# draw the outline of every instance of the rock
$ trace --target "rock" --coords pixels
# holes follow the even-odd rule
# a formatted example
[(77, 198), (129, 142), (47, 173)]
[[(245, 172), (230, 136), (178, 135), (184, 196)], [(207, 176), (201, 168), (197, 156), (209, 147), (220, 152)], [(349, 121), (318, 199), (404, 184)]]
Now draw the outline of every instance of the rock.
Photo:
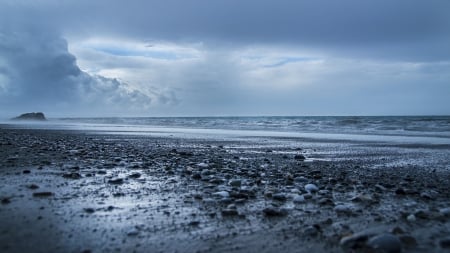
[(23, 174), (29, 174), (32, 172), (29, 170), (23, 170)]
[(407, 221), (411, 222), (415, 222), (416, 220), (416, 216), (413, 214), (411, 214), (406, 217)]
[(39, 186), (35, 184), (30, 184), (32, 185), (28, 185), (27, 188), (34, 190), (39, 188)]
[(137, 236), (139, 234), (139, 230), (135, 228), (130, 229), (127, 233), (127, 236)]
[(112, 179), (107, 182), (111, 184), (117, 184), (115, 185), (122, 184), (124, 183), (124, 179), (122, 178), (114, 178), (116, 179)]
[(286, 201), (287, 198), (285, 194), (281, 193), (276, 193), (278, 194), (274, 194), (273, 193), (272, 198), (279, 201)]
[(127, 177), (132, 178), (136, 179), (141, 177), (141, 174), (137, 172), (133, 173)]
[(439, 211), (441, 214), (442, 215), (448, 217), (446, 216), (450, 216), (450, 207), (445, 207), (447, 208), (443, 208), (439, 209)]
[(240, 187), (242, 183), (240, 179), (234, 179), (229, 181), (229, 185), (235, 187)]
[(387, 253), (401, 253), (402, 251), (402, 244), (399, 238), (394, 235), (385, 233), (386, 234), (381, 234), (373, 237), (368, 240), (367, 245), (367, 246), (372, 249), (376, 251), (374, 252)]
[(81, 174), (80, 174), (76, 172), (72, 172), (74, 173), (69, 173), (63, 174), (63, 177), (69, 179), (78, 179), (82, 178)]
[(87, 213), (94, 213), (95, 211), (95, 209), (93, 208), (88, 207), (90, 208), (83, 208), (83, 210)]
[(411, 248), (417, 246), (417, 242), (415, 238), (413, 236), (409, 235), (399, 235), (399, 238), (403, 245), (404, 245), (408, 248)]
[(305, 203), (305, 199), (304, 196), (300, 195), (298, 195), (294, 197), (293, 200), (294, 203)]
[(318, 191), (319, 190), (317, 186), (314, 184), (306, 184), (304, 187), (307, 192), (309, 193), (313, 193)]
[(446, 237), (448, 238), (441, 239), (439, 242), (439, 244), (441, 248), (450, 249), (450, 237)]
[(355, 209), (355, 207), (353, 205), (349, 204), (339, 204), (334, 207), (335, 212), (340, 213), (346, 214), (350, 214), (354, 213)]
[(11, 203), (10, 198), (2, 198), (1, 203), (3, 204), (7, 204)]
[(238, 211), (235, 209), (229, 208), (225, 208), (227, 209), (223, 209), (221, 213), (222, 213), (222, 216), (235, 216), (239, 215)]
[(264, 209), (263, 208), (263, 213), (267, 216), (283, 216), (287, 215), (287, 210), (283, 209), (281, 209), (273, 207), (268, 207)]
[(306, 158), (304, 155), (300, 154), (296, 155), (294, 157), (295, 160), (304, 161)]
[(48, 197), (53, 196), (53, 192), (35, 192), (34, 194), (33, 192), (33, 197)]
[(13, 120), (23, 120), (40, 121), (46, 121), (45, 115), (41, 112), (34, 112), (32, 113), (26, 113), (22, 114), (19, 116), (12, 119)]
[(308, 226), (304, 229), (303, 233), (307, 236), (309, 236), (313, 237), (318, 235), (319, 233), (319, 231), (317, 227), (315, 226)]
[(213, 196), (215, 196), (223, 198), (228, 198), (230, 196), (229, 192), (225, 191), (221, 191), (213, 193)]

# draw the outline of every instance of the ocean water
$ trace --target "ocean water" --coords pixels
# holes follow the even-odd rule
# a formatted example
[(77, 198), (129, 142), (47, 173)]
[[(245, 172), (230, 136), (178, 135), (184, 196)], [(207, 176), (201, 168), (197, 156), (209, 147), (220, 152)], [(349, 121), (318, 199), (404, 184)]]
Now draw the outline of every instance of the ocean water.
[(134, 117), (124, 118), (120, 117), (110, 118), (61, 118), (54, 121), (66, 124), (74, 124), (78, 127), (109, 131), (129, 133), (145, 133), (154, 132), (165, 133), (169, 132), (195, 134), (203, 133), (208, 134), (229, 134), (255, 136), (293, 137), (312, 138), (339, 139), (366, 140), (372, 141), (381, 140), (396, 140), (400, 141), (404, 140), (442, 144), (450, 144), (450, 116), (315, 116), (293, 117), (281, 117), (274, 116), (270, 117)]
[(254, 136), (293, 137), (323, 139), (367, 141), (389, 141), (411, 143), (446, 144), (450, 145), (450, 116), (296, 116), (290, 117), (272, 116), (270, 117), (122, 117), (100, 118), (64, 118), (50, 119), (49, 122), (27, 125), (31, 127), (66, 129), (78, 129), (92, 131), (101, 131), (119, 134), (133, 134), (164, 135), (174, 134), (180, 136), (196, 136), (201, 135), (216, 136), (220, 135), (247, 136)]

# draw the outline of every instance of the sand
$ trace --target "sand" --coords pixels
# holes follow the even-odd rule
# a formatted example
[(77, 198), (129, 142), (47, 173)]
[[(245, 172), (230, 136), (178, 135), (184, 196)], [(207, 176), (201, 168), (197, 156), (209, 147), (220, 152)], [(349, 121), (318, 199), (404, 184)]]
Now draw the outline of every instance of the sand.
[(76, 131), (19, 129), (5, 124), (0, 129), (0, 252), (445, 252), (450, 251), (450, 201), (448, 160), (450, 147), (443, 145), (413, 146), (389, 145), (381, 143), (347, 142), (285, 138), (266, 138), (214, 139), (121, 135)]

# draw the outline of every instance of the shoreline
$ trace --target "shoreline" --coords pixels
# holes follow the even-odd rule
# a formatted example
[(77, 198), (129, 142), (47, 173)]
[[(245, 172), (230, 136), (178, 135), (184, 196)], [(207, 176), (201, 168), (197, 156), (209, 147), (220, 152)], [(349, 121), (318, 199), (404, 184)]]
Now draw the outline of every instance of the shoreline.
[[(5, 129), (0, 126), (1, 174), (0, 199), (0, 222), (5, 225), (0, 234), (0, 249), (5, 252), (33, 251), (38, 252), (133, 252), (148, 252), (149, 248), (161, 252), (309, 252), (365, 252), (374, 246), (369, 243), (375, 236), (386, 235), (396, 239), (389, 246), (399, 246), (403, 252), (442, 252), (450, 232), (450, 204), (448, 186), (450, 173), (445, 158), (449, 148), (436, 149), (424, 152), (423, 148), (374, 147), (363, 142), (327, 145), (294, 141), (287, 143), (277, 138), (219, 139), (168, 138), (151, 136), (118, 135), (66, 130)], [(408, 159), (424, 163), (390, 165)], [(314, 184), (318, 189), (308, 189), (307, 184)], [(312, 160), (303, 161), (300, 154)], [(356, 239), (359, 233), (365, 236)], [(319, 160), (329, 157), (330, 161)]]

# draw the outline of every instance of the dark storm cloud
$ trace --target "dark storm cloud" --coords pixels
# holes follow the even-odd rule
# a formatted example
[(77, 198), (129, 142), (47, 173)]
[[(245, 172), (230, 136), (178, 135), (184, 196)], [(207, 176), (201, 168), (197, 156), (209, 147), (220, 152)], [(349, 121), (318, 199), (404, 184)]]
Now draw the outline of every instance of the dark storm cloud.
[(56, 112), (63, 109), (68, 113), (75, 113), (90, 111), (94, 113), (109, 113), (120, 112), (121, 107), (125, 107), (131, 110), (134, 106), (140, 110), (147, 108), (152, 99), (114, 79), (110, 79), (99, 76), (92, 76), (80, 70), (73, 55), (68, 52), (67, 42), (56, 34), (45, 30), (36, 30), (32, 29), (27, 31), (8, 31), (4, 30), (0, 32), (0, 88), (0, 95), (2, 108), (11, 110), (11, 114), (26, 110), (42, 110), (48, 112)]
[[(338, 55), (354, 55), (359, 57), (396, 58), (410, 60), (441, 60), (450, 58), (450, 17), (448, 13), (450, 2), (443, 0), (420, 1), (416, 0), (407, 0), (391, 1), (387, 0), (371, 1), (348, 0), (336, 1), (252, 0), (242, 1), (238, 0), (216, 1), (205, 0), (187, 1), (168, 0), (164, 1), (89, 1), (84, 0), (71, 2), (51, 1), (38, 1), (28, 5), (11, 3), (10, 8), (12, 12), (20, 12), (32, 19), (39, 19), (49, 25), (58, 26), (64, 30), (86, 35), (105, 34), (128, 36), (145, 39), (182, 40), (204, 41), (214, 45), (236, 46), (255, 43), (275, 43), (293, 46), (300, 46), (319, 49)], [(26, 18), (15, 17), (15, 22), (26, 22)]]

